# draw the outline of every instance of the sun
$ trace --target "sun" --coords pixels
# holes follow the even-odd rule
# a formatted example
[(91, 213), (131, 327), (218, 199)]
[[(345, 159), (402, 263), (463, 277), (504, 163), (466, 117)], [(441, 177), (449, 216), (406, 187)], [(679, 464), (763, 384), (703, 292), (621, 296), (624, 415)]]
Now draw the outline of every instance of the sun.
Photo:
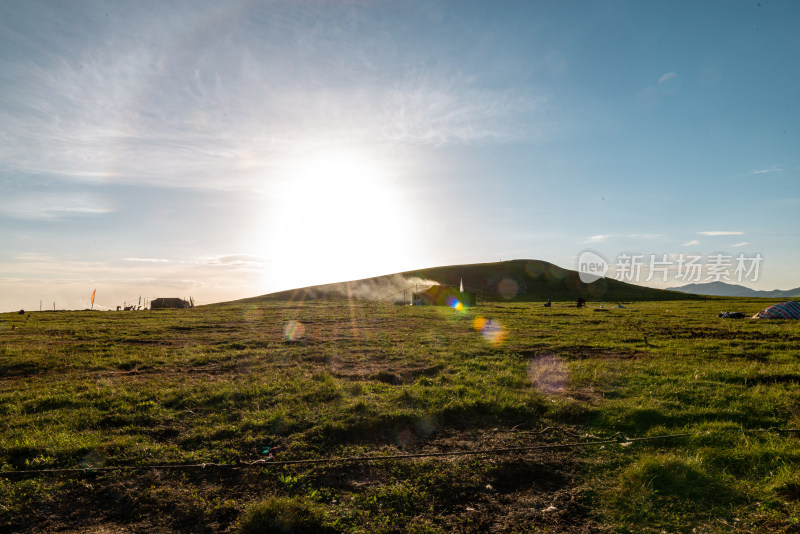
[(404, 214), (405, 195), (391, 174), (391, 165), (362, 150), (338, 148), (311, 153), (286, 162), (278, 168), (278, 183), (268, 207), (265, 255), (269, 265), (267, 285), (272, 288), (290, 288), (355, 279), (397, 272), (411, 252), (414, 221)]

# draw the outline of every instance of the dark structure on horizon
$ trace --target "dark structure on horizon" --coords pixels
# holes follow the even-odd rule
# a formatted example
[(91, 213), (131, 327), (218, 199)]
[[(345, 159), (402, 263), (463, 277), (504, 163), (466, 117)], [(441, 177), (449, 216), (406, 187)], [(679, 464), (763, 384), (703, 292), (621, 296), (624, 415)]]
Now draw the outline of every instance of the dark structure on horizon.
[(467, 307), (474, 306), (477, 302), (476, 294), (468, 291), (459, 291), (459, 289), (451, 286), (439, 285), (434, 285), (425, 291), (412, 293), (412, 305), (428, 305), (456, 307), (459, 303)]
[(156, 298), (151, 301), (150, 306), (150, 310), (157, 309), (174, 309), (191, 308), (193, 307), (191, 302), (180, 298)]

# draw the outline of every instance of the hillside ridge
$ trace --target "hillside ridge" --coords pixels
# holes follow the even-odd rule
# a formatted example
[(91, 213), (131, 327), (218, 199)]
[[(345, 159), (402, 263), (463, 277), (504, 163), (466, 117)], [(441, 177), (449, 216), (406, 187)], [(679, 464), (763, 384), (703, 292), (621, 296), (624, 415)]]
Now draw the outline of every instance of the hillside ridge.
[(529, 259), (517, 259), (499, 262), (441, 266), (407, 271), (358, 280), (311, 286), (278, 292), (242, 299), (234, 302), (255, 302), (263, 300), (298, 300), (355, 297), (397, 300), (410, 298), (410, 291), (420, 289), (427, 281), (458, 287), (463, 282), (465, 290), (476, 293), (480, 300), (492, 302), (518, 301), (523, 302), (547, 301), (566, 301), (583, 298), (589, 301), (609, 302), (639, 300), (690, 300), (703, 298), (692, 294), (644, 287), (604, 277), (588, 284), (581, 281), (577, 271), (562, 268), (546, 261)]

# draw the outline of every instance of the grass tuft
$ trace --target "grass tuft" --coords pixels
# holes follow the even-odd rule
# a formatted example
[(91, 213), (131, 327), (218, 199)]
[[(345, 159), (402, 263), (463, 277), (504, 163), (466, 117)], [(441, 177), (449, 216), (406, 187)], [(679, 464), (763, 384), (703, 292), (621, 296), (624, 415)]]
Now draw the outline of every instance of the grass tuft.
[(237, 533), (242, 534), (302, 534), (327, 533), (334, 534), (336, 530), (325, 524), (323, 516), (319, 506), (298, 498), (284, 497), (272, 497), (251, 505), (244, 513), (239, 523)]

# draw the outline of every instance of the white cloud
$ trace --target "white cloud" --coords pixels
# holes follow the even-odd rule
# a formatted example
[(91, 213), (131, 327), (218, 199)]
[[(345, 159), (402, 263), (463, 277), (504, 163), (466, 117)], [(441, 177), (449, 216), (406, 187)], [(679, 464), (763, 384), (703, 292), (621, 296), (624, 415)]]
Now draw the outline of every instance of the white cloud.
[(147, 263), (168, 263), (171, 261), (167, 259), (155, 258), (139, 258), (132, 257), (128, 258), (124, 258), (124, 261), (134, 262)]
[(253, 267), (260, 266), (266, 263), (264, 259), (256, 256), (244, 254), (240, 254), (238, 255), (234, 255), (211, 257), (202, 259), (201, 263), (208, 265), (235, 267)]
[(753, 170), (750, 174), (756, 175), (760, 174), (775, 173), (783, 172), (784, 169), (774, 166), (771, 167), (766, 169)]
[(718, 236), (739, 235), (744, 235), (744, 232), (736, 231), (702, 231), (697, 234), (708, 236)]
[(732, 245), (732, 247), (741, 247), (749, 244), (749, 242), (742, 242)]
[(592, 236), (590, 239), (591, 242), (598, 242), (603, 241), (609, 238), (610, 236), (611, 235), (600, 234), (598, 235)]
[(683, 244), (682, 246), (691, 246), (698, 245), (700, 242), (697, 240), (692, 240)]

